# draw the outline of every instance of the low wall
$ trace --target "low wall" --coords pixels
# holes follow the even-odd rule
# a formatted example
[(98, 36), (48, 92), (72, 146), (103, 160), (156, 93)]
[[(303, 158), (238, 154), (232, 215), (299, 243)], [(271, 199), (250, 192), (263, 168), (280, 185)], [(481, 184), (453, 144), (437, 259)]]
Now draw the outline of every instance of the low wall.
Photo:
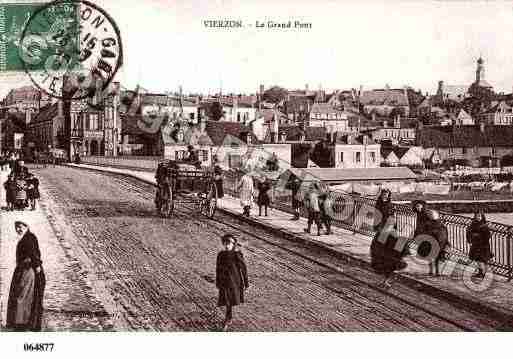
[(96, 165), (117, 167), (133, 169), (140, 170), (146, 170), (155, 171), (159, 162), (163, 160), (163, 158), (158, 156), (120, 156), (116, 157), (98, 156), (86, 156), (81, 158), (81, 162), (87, 164)]

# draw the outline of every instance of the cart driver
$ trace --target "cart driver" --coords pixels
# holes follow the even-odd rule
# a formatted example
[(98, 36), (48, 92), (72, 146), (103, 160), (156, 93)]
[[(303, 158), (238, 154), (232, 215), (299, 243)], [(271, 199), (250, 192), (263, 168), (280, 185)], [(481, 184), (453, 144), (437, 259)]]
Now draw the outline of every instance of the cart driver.
[(187, 153), (186, 160), (191, 163), (194, 164), (198, 162), (199, 160), (197, 153), (192, 145), (188, 145), (187, 149)]

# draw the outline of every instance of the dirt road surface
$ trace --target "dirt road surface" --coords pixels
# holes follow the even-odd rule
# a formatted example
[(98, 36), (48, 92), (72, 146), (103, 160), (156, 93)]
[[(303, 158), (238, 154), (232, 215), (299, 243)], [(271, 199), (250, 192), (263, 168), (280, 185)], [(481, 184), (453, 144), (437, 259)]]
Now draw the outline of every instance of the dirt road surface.
[(69, 246), (83, 253), (86, 269), (92, 272), (112, 303), (107, 306), (119, 329), (135, 330), (182, 331), (217, 331), (224, 314), (216, 307), (217, 291), (214, 283), (216, 254), (220, 249), (220, 236), (228, 232), (237, 234), (249, 269), (250, 287), (246, 293), (247, 303), (235, 308), (232, 330), (237, 331), (436, 331), (491, 330), (500, 324), (468, 309), (457, 307), (398, 284), (387, 292), (376, 285), (381, 279), (373, 273), (303, 244), (294, 243), (243, 223), (217, 211), (214, 221), (203, 217), (188, 205), (176, 206), (174, 217), (167, 219), (156, 216), (153, 202), (154, 190), (152, 186), (121, 176), (65, 167), (34, 170), (40, 179), (43, 192), (55, 208), (56, 216), (66, 219), (64, 225), (75, 234), (67, 239)]

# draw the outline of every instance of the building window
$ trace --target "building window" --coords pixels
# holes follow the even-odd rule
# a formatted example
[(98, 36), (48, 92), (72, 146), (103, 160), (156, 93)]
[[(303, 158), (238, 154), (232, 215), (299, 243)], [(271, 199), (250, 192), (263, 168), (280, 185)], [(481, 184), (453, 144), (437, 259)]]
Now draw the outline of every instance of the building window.
[(369, 157), (371, 162), (375, 163), (376, 161), (376, 153), (374, 152), (369, 152)]
[(241, 116), (240, 112), (237, 112), (237, 122), (240, 122), (241, 118)]
[(340, 156), (340, 162), (343, 163), (344, 161), (344, 152), (340, 152), (339, 158)]
[(355, 161), (356, 163), (360, 163), (361, 161), (361, 152), (356, 152), (355, 157)]
[(186, 155), (187, 151), (183, 150), (178, 150), (180, 151), (175, 151), (175, 160), (180, 161), (180, 160), (184, 160)]
[(493, 147), (491, 149), (491, 155), (494, 156), (496, 155), (496, 149), (497, 148)]
[(241, 156), (237, 154), (230, 154), (228, 158), (229, 166), (231, 168), (236, 168), (241, 166), (242, 165)]
[(208, 161), (208, 154), (209, 154), (208, 150), (200, 150), (199, 153), (200, 151), (199, 156), (200, 154), (200, 160), (203, 162)]
[(477, 154), (478, 152), (478, 148), (476, 145), (474, 148), (474, 153)]
[(193, 113), (191, 113), (189, 114), (190, 120), (194, 120), (195, 118), (195, 114)]
[(467, 150), (464, 146), (462, 149), (462, 154), (467, 154)]

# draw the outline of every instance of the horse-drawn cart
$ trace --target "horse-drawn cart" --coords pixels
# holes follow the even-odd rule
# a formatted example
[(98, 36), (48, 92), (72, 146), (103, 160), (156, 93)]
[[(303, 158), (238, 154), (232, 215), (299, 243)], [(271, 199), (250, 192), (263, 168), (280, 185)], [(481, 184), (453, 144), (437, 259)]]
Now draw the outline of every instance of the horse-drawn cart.
[(163, 164), (162, 176), (158, 181), (159, 183), (155, 202), (158, 212), (165, 217), (170, 217), (174, 210), (176, 204), (183, 203), (187, 203), (195, 205), (198, 212), (210, 218), (213, 218), (217, 205), (218, 195), (214, 180), (214, 174), (210, 169), (202, 168), (183, 162), (170, 161), (170, 162)]

